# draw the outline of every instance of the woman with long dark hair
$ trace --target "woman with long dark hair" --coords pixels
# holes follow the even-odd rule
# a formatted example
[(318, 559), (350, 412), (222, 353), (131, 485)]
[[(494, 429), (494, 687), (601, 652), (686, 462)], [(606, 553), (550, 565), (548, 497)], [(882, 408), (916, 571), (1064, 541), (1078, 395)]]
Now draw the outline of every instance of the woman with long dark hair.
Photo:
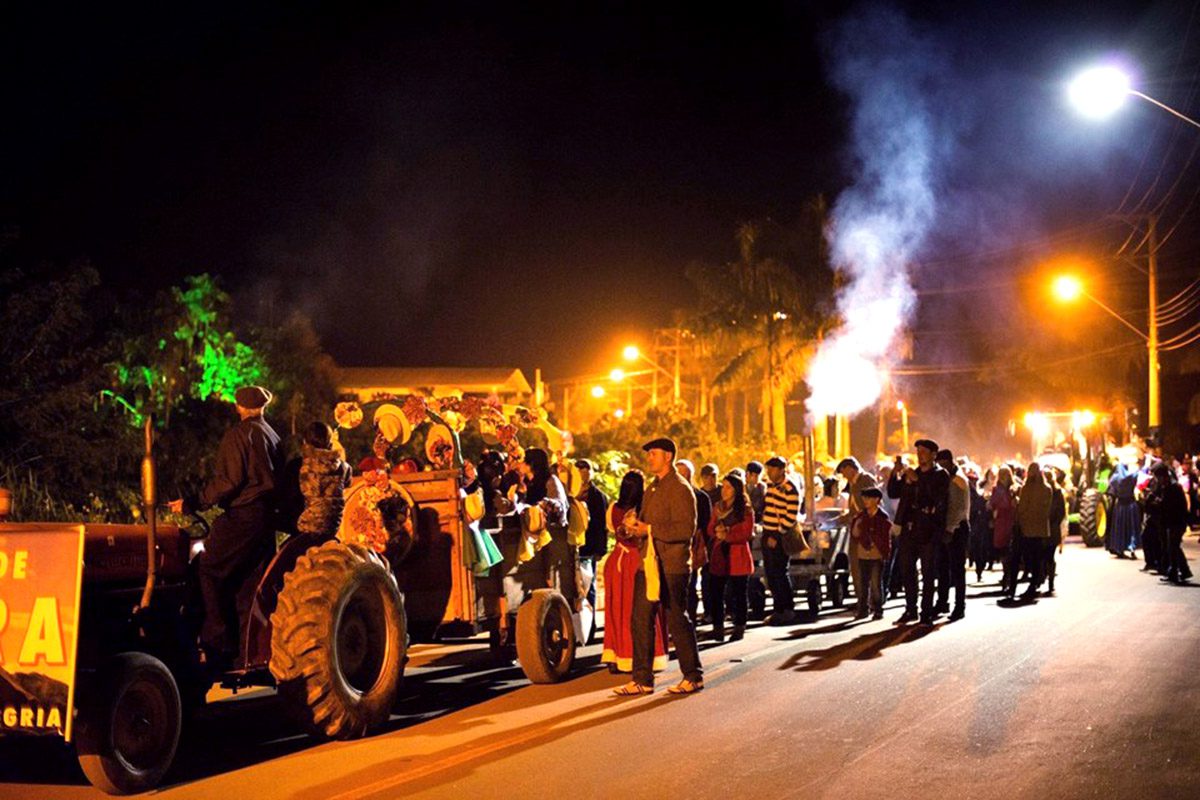
[[(604, 594), (605, 602), (603, 662), (608, 664), (611, 672), (632, 672), (633, 643), (631, 622), (634, 596), (635, 577), (643, 568), (643, 555), (639, 548), (639, 540), (626, 534), (624, 524), (627, 513), (639, 514), (644, 493), (644, 474), (637, 470), (629, 470), (622, 480), (617, 499), (610, 508), (609, 518), (616, 540), (615, 546), (606, 559), (604, 569)], [(656, 623), (656, 636), (653, 668), (656, 672), (666, 668), (667, 661), (666, 610), (661, 608)]]
[(720, 500), (714, 508), (706, 535), (713, 544), (709, 565), (713, 597), (706, 599), (706, 604), (711, 605), (714, 639), (719, 642), (724, 642), (725, 605), (726, 587), (730, 587), (733, 622), (731, 641), (741, 640), (744, 636), (747, 614), (748, 580), (753, 571), (753, 561), (749, 542), (754, 530), (754, 515), (744, 483), (739, 475), (731, 473), (725, 475), (720, 487)]

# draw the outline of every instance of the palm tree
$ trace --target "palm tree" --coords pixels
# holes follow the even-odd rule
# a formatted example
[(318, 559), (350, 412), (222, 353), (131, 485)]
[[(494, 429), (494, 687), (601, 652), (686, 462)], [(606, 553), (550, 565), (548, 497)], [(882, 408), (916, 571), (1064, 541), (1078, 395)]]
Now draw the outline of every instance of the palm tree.
[(688, 272), (701, 294), (701, 306), (693, 327), (707, 339), (717, 370), (710, 385), (728, 395), (757, 380), (763, 434), (782, 444), (786, 437), (786, 403), (797, 383), (801, 381), (818, 340), (831, 323), (830, 304), (833, 286), (823, 234), (826, 206), (820, 197), (807, 204), (797, 225), (786, 228), (769, 221), (743, 223), (737, 230), (738, 258), (721, 266), (695, 265)]

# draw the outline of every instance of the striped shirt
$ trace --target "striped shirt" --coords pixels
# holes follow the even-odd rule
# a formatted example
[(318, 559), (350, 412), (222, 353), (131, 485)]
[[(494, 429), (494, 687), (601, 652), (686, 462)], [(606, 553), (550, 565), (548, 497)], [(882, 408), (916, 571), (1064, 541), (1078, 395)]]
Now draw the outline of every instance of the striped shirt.
[(766, 492), (765, 507), (762, 524), (762, 528), (765, 533), (776, 533), (789, 529), (795, 525), (797, 520), (800, 502), (800, 493), (794, 482), (789, 478), (785, 477), (780, 483), (770, 485)]

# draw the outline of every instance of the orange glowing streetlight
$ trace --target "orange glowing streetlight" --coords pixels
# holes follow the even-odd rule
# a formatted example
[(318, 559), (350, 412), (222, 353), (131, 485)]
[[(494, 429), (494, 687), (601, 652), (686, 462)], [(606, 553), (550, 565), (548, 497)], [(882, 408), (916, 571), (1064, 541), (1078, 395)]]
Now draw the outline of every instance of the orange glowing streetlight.
[(627, 377), (627, 373), (622, 368), (614, 368), (609, 373), (609, 379), (615, 383), (620, 383)]
[(1148, 376), (1148, 385), (1149, 427), (1156, 428), (1159, 424), (1160, 391), (1158, 369), (1158, 333), (1156, 289), (1152, 273), (1149, 312), (1149, 333), (1145, 333), (1122, 315), (1087, 291), (1082, 281), (1076, 276), (1065, 274), (1057, 277), (1052, 284), (1052, 291), (1056, 298), (1063, 302), (1072, 302), (1083, 296), (1116, 319), (1147, 343), (1149, 361)]
[(1061, 275), (1056, 278), (1052, 285), (1052, 289), (1056, 297), (1063, 302), (1074, 302), (1083, 292), (1083, 287), (1082, 283), (1076, 276), (1070, 275)]
[(635, 345), (630, 344), (623, 348), (622, 355), (625, 360), (631, 362), (636, 361), (641, 355), (640, 349)]
[(592, 397), (598, 399), (602, 398), (606, 395), (606, 391), (604, 387), (600, 385), (594, 385), (590, 391)]

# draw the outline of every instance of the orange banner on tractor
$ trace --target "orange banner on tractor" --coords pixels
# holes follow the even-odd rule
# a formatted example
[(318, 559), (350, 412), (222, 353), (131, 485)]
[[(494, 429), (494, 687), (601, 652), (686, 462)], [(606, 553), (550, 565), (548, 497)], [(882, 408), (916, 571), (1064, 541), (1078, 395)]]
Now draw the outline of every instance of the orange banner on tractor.
[(69, 741), (74, 697), (84, 532), (82, 525), (29, 524), (0, 524), (0, 735), (15, 732), (64, 735)]

